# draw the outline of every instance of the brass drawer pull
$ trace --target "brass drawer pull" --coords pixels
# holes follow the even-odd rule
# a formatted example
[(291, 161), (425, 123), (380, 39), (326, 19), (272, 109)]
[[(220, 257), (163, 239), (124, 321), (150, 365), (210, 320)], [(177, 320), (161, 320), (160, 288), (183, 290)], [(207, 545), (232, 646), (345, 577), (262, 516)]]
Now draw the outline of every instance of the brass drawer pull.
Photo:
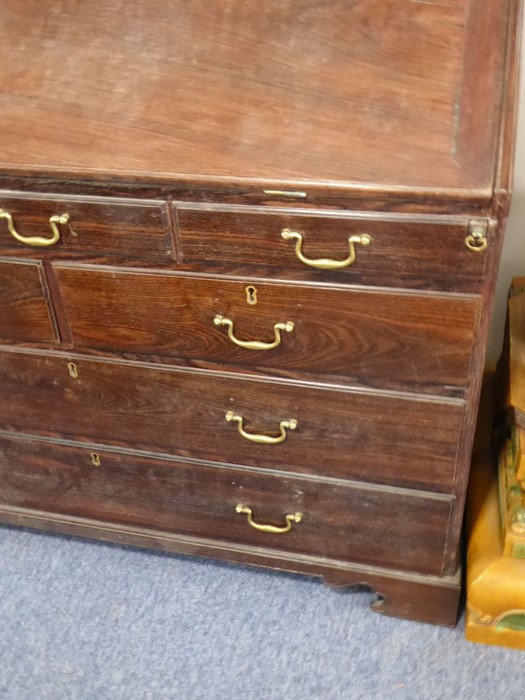
[(234, 334), (232, 320), (221, 315), (217, 314), (214, 319), (214, 324), (218, 326), (226, 326), (228, 329), (228, 336), (233, 343), (242, 348), (254, 350), (269, 350), (278, 346), (281, 342), (281, 331), (290, 332), (294, 331), (294, 323), (290, 321), (283, 323), (278, 323), (274, 324), (275, 339), (271, 342), (255, 341), (243, 341), (236, 338)]
[(253, 512), (251, 508), (242, 504), (237, 504), (235, 509), (238, 514), (247, 515), (247, 520), (250, 526), (259, 531), (269, 533), (278, 534), (282, 534), (290, 531), (292, 527), (293, 523), (300, 523), (302, 520), (302, 513), (297, 512), (297, 513), (285, 515), (285, 519), (287, 524), (281, 527), (265, 524), (261, 524), (254, 521), (253, 516)]
[(304, 264), (308, 266), (326, 270), (333, 270), (346, 268), (352, 264), (356, 258), (356, 254), (355, 245), (358, 244), (363, 246), (367, 246), (371, 243), (372, 239), (368, 234), (355, 235), (348, 237), (349, 250), (349, 254), (346, 259), (339, 261), (327, 258), (309, 259), (304, 256), (301, 249), (303, 239), (302, 234), (286, 227), (281, 233), (281, 237), (285, 240), (296, 240), (295, 252), (298, 259)]
[(262, 434), (253, 434), (246, 432), (243, 428), (243, 420), (242, 416), (236, 414), (232, 411), (227, 411), (225, 418), (227, 422), (236, 422), (238, 425), (238, 431), (241, 436), (250, 441), (261, 444), (276, 444), (281, 443), (287, 438), (287, 430), (295, 430), (299, 423), (294, 419), (284, 420), (279, 423), (280, 430), (280, 435), (276, 437), (269, 436)]
[(0, 209), (0, 219), (6, 219), (9, 232), (16, 240), (24, 244), (34, 247), (48, 247), (57, 243), (60, 238), (60, 231), (57, 225), (64, 225), (68, 223), (70, 218), (68, 214), (56, 215), (50, 217), (49, 222), (53, 235), (51, 238), (36, 237), (25, 237), (21, 235), (16, 231), (11, 214), (5, 210)]

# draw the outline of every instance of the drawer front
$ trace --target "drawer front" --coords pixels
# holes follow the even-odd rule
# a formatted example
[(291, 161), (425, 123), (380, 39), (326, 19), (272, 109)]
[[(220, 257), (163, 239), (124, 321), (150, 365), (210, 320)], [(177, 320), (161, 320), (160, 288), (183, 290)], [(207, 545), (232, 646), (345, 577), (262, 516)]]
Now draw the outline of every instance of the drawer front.
[(31, 255), (59, 257), (94, 257), (119, 256), (125, 259), (144, 259), (163, 263), (173, 258), (172, 239), (166, 203), (158, 201), (119, 200), (93, 197), (83, 198), (52, 196), (16, 196), (10, 193), (0, 192), (0, 255)]
[(55, 344), (58, 340), (55, 322), (48, 300), (43, 269), (40, 263), (16, 261), (0, 261), (0, 340), (4, 342), (42, 342)]
[[(438, 219), (432, 220), (382, 219), (374, 215), (309, 214), (291, 210), (267, 212), (261, 208), (204, 206), (177, 204), (175, 208), (182, 249), (182, 263), (185, 269), (212, 272), (235, 272), (243, 274), (343, 283), (443, 290), (479, 291), (485, 272), (493, 234), (486, 232), (488, 247), (483, 253), (470, 250), (465, 243), (469, 232), (469, 221), (465, 219), (453, 223)], [(355, 261), (339, 269), (322, 269), (311, 261), (323, 259), (340, 266), (352, 258), (349, 238), (367, 235), (366, 244), (354, 242)], [(301, 249), (297, 254), (298, 239), (281, 234), (287, 229), (302, 236)]]
[[(204, 279), (172, 274), (150, 274), (92, 268), (88, 269), (56, 265), (56, 271), (75, 344), (79, 347), (93, 348), (186, 361), (202, 366), (232, 365), (246, 370), (293, 378), (304, 378), (380, 388), (462, 396), (469, 377), (469, 363), (481, 306), (481, 298), (341, 289)], [(265, 343), (263, 347), (247, 348), (242, 345), (254, 341)]]
[[(283, 478), (263, 474), (149, 458), (103, 450), (94, 453), (91, 449), (0, 437), (0, 503), (7, 505), (193, 536), (330, 558), (434, 574), (441, 574), (445, 538), (451, 502), (443, 497), (419, 497), (405, 490), (376, 489), (351, 485), (333, 486), (295, 478)], [(286, 532), (262, 532), (248, 522), (248, 512), (237, 512), (241, 506), (251, 508), (251, 520), (256, 525), (290, 530)], [(295, 516), (287, 522), (286, 515)]]
[[(114, 445), (219, 462), (311, 474), (451, 492), (454, 485), (457, 446), (461, 438), (465, 404), (458, 401), (419, 400), (357, 391), (339, 391), (290, 385), (281, 381), (256, 380), (195, 370), (176, 370), (82, 358), (74, 358), (77, 378), (70, 377), (66, 358), (6, 351), (0, 355), (0, 429)], [(7, 399), (17, 396), (16, 407)]]

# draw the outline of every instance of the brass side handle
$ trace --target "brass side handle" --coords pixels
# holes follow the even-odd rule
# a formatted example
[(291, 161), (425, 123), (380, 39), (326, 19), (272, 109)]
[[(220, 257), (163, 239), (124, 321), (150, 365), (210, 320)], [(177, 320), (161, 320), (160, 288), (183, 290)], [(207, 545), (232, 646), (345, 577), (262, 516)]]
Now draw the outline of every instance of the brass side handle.
[(310, 259), (304, 256), (302, 252), (302, 246), (303, 238), (302, 234), (286, 227), (281, 233), (281, 237), (285, 240), (296, 240), (295, 253), (298, 259), (305, 265), (325, 270), (334, 270), (346, 268), (352, 264), (356, 258), (356, 245), (367, 246), (372, 242), (371, 236), (367, 234), (353, 235), (348, 238), (349, 250), (349, 256), (343, 260), (339, 261), (328, 258)]
[(258, 350), (270, 350), (280, 345), (282, 339), (281, 334), (282, 331), (290, 333), (294, 330), (294, 323), (290, 321), (283, 323), (278, 323), (274, 324), (274, 332), (275, 336), (274, 340), (270, 342), (256, 341), (243, 341), (235, 337), (232, 320), (219, 314), (214, 317), (214, 324), (217, 326), (226, 326), (229, 339), (236, 345), (245, 349)]
[(466, 236), (465, 240), (465, 244), (468, 249), (474, 252), (484, 252), (488, 247), (488, 241), (484, 231), (480, 230), (474, 230)]
[(48, 247), (56, 244), (60, 238), (60, 231), (58, 226), (67, 224), (70, 219), (69, 215), (65, 213), (61, 215), (55, 215), (50, 217), (49, 222), (53, 236), (50, 238), (46, 238), (37, 236), (29, 237), (23, 236), (16, 231), (12, 216), (10, 213), (3, 209), (0, 209), (0, 219), (6, 219), (9, 232), (16, 240), (26, 245), (34, 247)]
[(228, 411), (225, 416), (226, 422), (235, 422), (238, 426), (238, 431), (241, 436), (249, 441), (261, 444), (278, 444), (283, 442), (287, 437), (287, 430), (295, 430), (299, 424), (296, 419), (290, 419), (281, 421), (279, 425), (280, 433), (278, 436), (270, 436), (263, 434), (249, 433), (244, 430), (243, 425), (243, 417), (234, 413), (233, 411)]
[(248, 524), (258, 531), (275, 534), (283, 534), (290, 531), (294, 523), (299, 524), (302, 520), (302, 513), (299, 512), (291, 514), (285, 516), (286, 525), (282, 526), (282, 527), (266, 524), (257, 523), (253, 518), (253, 512), (251, 508), (241, 503), (236, 505), (236, 513), (246, 515)]

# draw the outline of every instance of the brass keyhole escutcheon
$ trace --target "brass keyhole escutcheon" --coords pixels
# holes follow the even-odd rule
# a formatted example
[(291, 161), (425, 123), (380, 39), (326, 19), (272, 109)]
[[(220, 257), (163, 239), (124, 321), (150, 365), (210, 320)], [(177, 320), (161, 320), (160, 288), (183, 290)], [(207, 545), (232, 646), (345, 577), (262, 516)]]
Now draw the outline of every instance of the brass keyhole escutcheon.
[(78, 368), (76, 364), (72, 362), (68, 362), (67, 365), (68, 371), (71, 378), (76, 379), (79, 377)]
[(251, 285), (250, 285), (246, 287), (245, 292), (246, 290), (247, 303), (250, 305), (256, 305), (257, 303), (257, 290), (255, 286)]
[(101, 465), (100, 455), (97, 453), (93, 452), (92, 454), (91, 452), (91, 459), (92, 465), (96, 467), (100, 467)]

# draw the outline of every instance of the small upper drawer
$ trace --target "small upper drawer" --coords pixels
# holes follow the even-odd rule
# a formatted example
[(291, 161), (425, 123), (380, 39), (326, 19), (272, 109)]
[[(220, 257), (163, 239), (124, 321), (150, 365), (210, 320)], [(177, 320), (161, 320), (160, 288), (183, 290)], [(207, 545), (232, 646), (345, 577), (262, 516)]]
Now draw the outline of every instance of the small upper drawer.
[(57, 258), (118, 256), (122, 258), (147, 259), (162, 263), (173, 258), (172, 240), (166, 203), (161, 201), (143, 200), (122, 200), (109, 198), (24, 194), (2, 191), (0, 195), (0, 255), (50, 255)]
[(55, 320), (48, 302), (46, 285), (41, 263), (29, 261), (0, 261), (0, 342), (32, 342), (57, 343), (58, 339)]
[(444, 496), (355, 484), (327, 484), (299, 478), (281, 477), (231, 468), (192, 464), (177, 460), (158, 459), (119, 452), (110, 449), (60, 445), (2, 436), (0, 440), (0, 477), (2, 484), (0, 504), (56, 513), (98, 521), (135, 526), (171, 533), (349, 561), (359, 562), (441, 575), (446, 531), (453, 500)]
[(262, 207), (179, 204), (175, 205), (182, 251), (182, 264), (184, 269), (270, 276), (291, 279), (443, 290), (478, 291), (485, 273), (493, 233), (484, 221), (474, 224), (465, 218), (452, 220), (438, 217), (415, 218), (367, 214), (346, 214), (338, 212), (303, 212), (295, 210), (268, 210)]

